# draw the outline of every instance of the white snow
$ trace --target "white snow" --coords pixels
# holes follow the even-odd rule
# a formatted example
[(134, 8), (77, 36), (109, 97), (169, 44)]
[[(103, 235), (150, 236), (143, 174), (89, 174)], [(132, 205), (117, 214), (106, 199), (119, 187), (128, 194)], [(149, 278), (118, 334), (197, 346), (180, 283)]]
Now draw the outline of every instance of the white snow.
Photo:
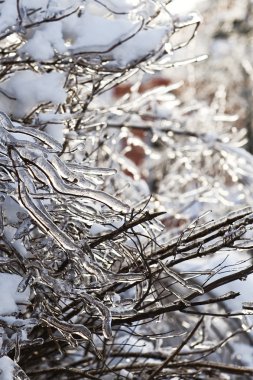
[[(75, 53), (80, 52), (95, 51), (105, 51), (107, 50), (120, 40), (125, 38), (138, 28), (139, 22), (131, 23), (126, 19), (120, 19), (112, 20), (85, 12), (77, 21), (74, 15), (66, 20), (64, 31), (74, 39), (74, 43), (72, 44), (71, 48)], [(76, 23), (73, 23), (74, 19)]]
[(93, 235), (97, 235), (99, 234), (108, 232), (108, 227), (103, 226), (97, 223), (93, 223), (90, 229), (90, 234)]
[(0, 380), (13, 380), (13, 371), (14, 367), (13, 362), (9, 357), (5, 356), (4, 356), (0, 358)]
[(169, 6), (169, 11), (171, 11), (173, 13), (178, 13), (187, 12), (198, 9), (198, 3), (199, 5), (202, 1), (203, 2), (207, 0), (187, 0), (189, 1), (181, 0), (174, 0)]
[(0, 315), (9, 315), (18, 312), (19, 308), (18, 303), (26, 303), (29, 298), (30, 291), (28, 288), (22, 293), (17, 293), (17, 288), (22, 279), (22, 277), (18, 275), (14, 274), (4, 273), (0, 273)]
[[(142, 1), (143, 0), (121, 0), (120, 2), (117, 0), (104, 0), (104, 1), (100, 3), (104, 4), (110, 9), (116, 12), (129, 12), (134, 9), (141, 5)], [(87, 9), (89, 9), (93, 10), (95, 5), (96, 6), (99, 7), (105, 10), (105, 7), (103, 7), (98, 3), (94, 3), (94, 1), (88, 0), (87, 3)]]
[[(68, 19), (64, 29), (66, 34), (76, 37), (69, 50), (74, 53), (101, 52), (110, 54), (119, 64), (124, 66), (134, 60), (140, 59), (155, 51), (158, 51), (160, 46), (168, 37), (171, 30), (170, 25), (162, 26), (154, 28), (142, 29), (141, 21), (131, 21), (127, 19), (120, 18), (111, 20), (87, 12), (77, 21), (78, 25), (70, 23)], [(120, 44), (116, 46), (119, 42)]]
[[(88, 1), (83, 8), (84, 12), (78, 15), (75, 13), (71, 16), (55, 22), (42, 24), (34, 28), (33, 35), (29, 34), (29, 38), (19, 51), (21, 55), (26, 54), (34, 59), (38, 61), (46, 61), (52, 59), (56, 54), (75, 53), (74, 54), (100, 51), (105, 53), (108, 52), (121, 65), (129, 64), (133, 60), (141, 59), (153, 52), (157, 51), (166, 38), (168, 39), (171, 27), (167, 22), (155, 28), (142, 29), (142, 17), (147, 18), (154, 12), (154, 4), (150, 2), (124, 0), (119, 3), (114, 0), (105, 0), (101, 3), (94, 3), (94, 1)], [(49, 2), (44, 0), (32, 1), (25, 0), (22, 4), (26, 9), (32, 9), (36, 7), (40, 7), (41, 11), (38, 15), (38, 21), (43, 17), (51, 17), (61, 9), (65, 9), (66, 14), (80, 6), (80, 1), (76, 0), (69, 0), (61, 1), (60, 6), (57, 1), (53, 1)], [(17, 22), (17, 8), (15, 0), (9, 0), (0, 5), (0, 31), (4, 30), (10, 25), (14, 26)], [(186, 2), (182, 0), (176, 0), (169, 5), (168, 9), (171, 13), (181, 11), (187, 12), (195, 8), (202, 0), (193, 0)], [(137, 32), (135, 36), (114, 49), (116, 44), (123, 41), (135, 33)], [(108, 18), (108, 10), (106, 7), (115, 11), (116, 13), (113, 18)], [(123, 14), (128, 12), (130, 12), (128, 16)]]
[[(148, 18), (154, 11), (148, 1), (145, 8), (142, 2), (137, 1), (133, 2), (127, 1), (122, 2), (120, 6), (113, 1), (103, 2), (111, 9), (115, 9), (116, 12), (125, 12), (131, 8), (133, 9), (137, 8), (135, 15), (123, 16), (108, 18), (108, 10), (100, 4), (96, 4), (93, 2), (88, 2), (84, 12), (77, 17), (76, 12), (71, 16), (55, 22), (43, 24), (35, 29), (34, 33), (22, 47), (19, 51), (21, 55), (25, 54), (38, 61), (44, 61), (51, 60), (57, 54), (79, 54), (98, 53), (107, 54), (119, 64), (124, 66), (135, 60), (140, 60), (150, 54), (159, 50), (160, 46), (167, 41), (172, 29), (170, 23), (166, 20), (155, 28), (150, 27), (143, 28), (143, 20)], [(50, 4), (50, 9), (52, 12), (52, 5)]]
[[(39, 7), (43, 9), (46, 8), (47, 4), (48, 4), (48, 0), (22, 0), (22, 3), (24, 7), (33, 9), (33, 8), (37, 9), (35, 8)], [(16, 0), (13, 1), (16, 3)]]
[(122, 369), (119, 374), (121, 376), (127, 379), (132, 379), (134, 378), (132, 373), (124, 369)]
[(44, 25), (40, 28), (36, 30), (32, 38), (28, 40), (28, 41), (20, 50), (21, 53), (26, 53), (35, 60), (40, 61), (44, 61), (49, 60), (54, 57), (56, 51), (62, 54), (66, 52), (66, 48), (62, 32), (62, 23), (58, 22), (50, 23)]
[(36, 73), (30, 70), (18, 71), (0, 86), (1, 90), (5, 91), (12, 99), (9, 98), (2, 94), (0, 94), (0, 100), (1, 108), (5, 110), (5, 112), (13, 115), (17, 117), (21, 117), (30, 112), (39, 104), (49, 102), (56, 104), (63, 103), (66, 99), (66, 93), (64, 89), (65, 74), (56, 72), (52, 73), (44, 73), (42, 74)]
[(44, 130), (44, 132), (48, 133), (48, 134), (61, 144), (63, 144), (64, 140), (64, 129), (65, 127), (63, 123), (56, 123), (58, 124), (52, 123), (48, 123), (48, 124)]
[(149, 55), (154, 52), (157, 52), (163, 43), (167, 40), (171, 28), (165, 27), (159, 27), (152, 29), (142, 30), (123, 44), (117, 47), (114, 51), (113, 55), (116, 60), (120, 65), (124, 66), (135, 60), (141, 59)]
[(17, 17), (17, 9), (16, 0), (7, 0), (9, 1), (5, 1), (1, 4), (0, 11), (0, 32), (4, 32), (5, 30), (11, 26), (15, 25)]
[(42, 130), (47, 133), (57, 141), (61, 144), (63, 144), (64, 140), (64, 132), (65, 126), (64, 121), (70, 119), (74, 116), (72, 114), (64, 113), (59, 114), (57, 113), (51, 112), (41, 113), (43, 112), (39, 113), (36, 119), (36, 125), (46, 124), (46, 127)]

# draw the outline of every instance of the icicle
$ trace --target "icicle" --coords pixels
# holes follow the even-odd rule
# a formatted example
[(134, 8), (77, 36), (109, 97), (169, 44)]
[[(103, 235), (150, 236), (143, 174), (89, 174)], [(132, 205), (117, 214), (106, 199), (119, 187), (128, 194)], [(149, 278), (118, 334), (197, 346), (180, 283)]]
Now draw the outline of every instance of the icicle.
[(112, 330), (111, 328), (112, 318), (110, 310), (101, 302), (93, 298), (93, 297), (86, 293), (82, 293), (82, 295), (83, 299), (87, 302), (92, 306), (93, 306), (101, 313), (102, 317), (102, 328), (104, 336), (108, 339), (112, 339)]
[(47, 134), (34, 128), (28, 127), (17, 127), (13, 125), (10, 119), (5, 113), (0, 111), (0, 125), (4, 128), (9, 132), (26, 134), (36, 138), (42, 142), (48, 145), (52, 148), (58, 150), (56, 151), (61, 151), (62, 147), (60, 143), (59, 143), (53, 138)]
[(97, 167), (95, 168), (81, 165), (75, 164), (68, 164), (69, 168), (77, 172), (86, 173), (92, 175), (104, 175), (102, 176), (109, 175), (113, 175), (117, 173), (118, 172), (114, 169), (108, 168), (101, 168)]
[(205, 293), (204, 292), (203, 288), (201, 286), (190, 283), (189, 282), (189, 281), (182, 278), (179, 274), (172, 270), (166, 267), (160, 259), (159, 262), (164, 270), (168, 275), (174, 279), (184, 287), (194, 290), (201, 294)]
[(190, 302), (185, 299), (184, 298), (183, 296), (174, 290), (170, 289), (170, 292), (174, 295), (175, 295), (178, 300), (185, 304), (185, 306), (190, 306)]
[(110, 308), (110, 310), (112, 314), (112, 318), (114, 318), (114, 317), (118, 319), (124, 319), (135, 316), (137, 313), (137, 311), (133, 309), (131, 310), (130, 310), (123, 308), (125, 307), (120, 306), (116, 307)]
[(142, 273), (133, 273), (127, 272), (129, 273), (115, 273), (117, 274), (112, 273), (109, 275), (108, 273), (108, 278), (113, 281), (117, 281), (129, 283), (137, 281), (141, 281), (145, 280), (146, 276)]
[(104, 192), (98, 190), (94, 190), (86, 188), (79, 188), (73, 185), (66, 184), (62, 179), (57, 173), (51, 164), (47, 161), (46, 161), (44, 157), (40, 157), (36, 159), (36, 164), (48, 177), (53, 187), (59, 192), (64, 194), (69, 195), (84, 197), (90, 198), (105, 204), (116, 211), (123, 212), (127, 212), (129, 208), (128, 206), (110, 195)]
[(27, 210), (31, 216), (45, 232), (52, 236), (64, 249), (71, 250), (75, 250), (78, 248), (65, 233), (60, 230), (53, 222), (50, 217), (39, 209), (33, 202), (27, 193), (24, 184), (20, 183), (20, 196), (22, 204)]

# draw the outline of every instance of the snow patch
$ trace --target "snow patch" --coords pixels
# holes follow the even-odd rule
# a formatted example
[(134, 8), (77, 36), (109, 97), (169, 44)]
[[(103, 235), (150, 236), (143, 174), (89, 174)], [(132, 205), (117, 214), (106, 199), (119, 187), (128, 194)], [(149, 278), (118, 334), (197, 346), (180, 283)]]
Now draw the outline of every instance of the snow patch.
[(8, 97), (0, 93), (0, 101), (1, 109), (4, 109), (6, 113), (12, 114), (16, 117), (21, 117), (32, 111), (33, 108), (42, 103), (50, 102), (57, 104), (64, 102), (66, 99), (66, 92), (63, 87), (65, 82), (65, 74), (56, 72), (39, 74), (29, 70), (17, 72), (8, 80), (1, 85), (1, 90), (7, 93), (9, 97)]
[(30, 291), (28, 288), (22, 293), (17, 293), (17, 288), (19, 284), (22, 280), (22, 277), (16, 274), (0, 273), (0, 315), (9, 315), (18, 312), (19, 308), (18, 303), (26, 303), (29, 298)]
[(159, 27), (152, 29), (142, 30), (133, 37), (116, 48), (113, 54), (115, 59), (120, 65), (125, 66), (131, 62), (137, 60), (137, 61), (146, 57), (155, 52), (158, 52), (160, 48), (168, 37), (168, 33), (169, 31), (167, 27)]
[(13, 378), (13, 373), (14, 367), (13, 362), (9, 357), (5, 356), (4, 356), (0, 358), (0, 380), (12, 380)]
[(49, 60), (54, 57), (56, 51), (62, 54), (66, 52), (66, 48), (63, 37), (62, 32), (62, 23), (58, 22), (50, 23), (44, 25), (39, 29), (36, 30), (32, 38), (20, 49), (20, 53), (26, 53), (35, 60), (40, 61), (44, 61)]
[(7, 0), (9, 1), (5, 1), (1, 4), (0, 11), (0, 32), (4, 32), (7, 29), (16, 24), (17, 14), (17, 9), (16, 0)]

